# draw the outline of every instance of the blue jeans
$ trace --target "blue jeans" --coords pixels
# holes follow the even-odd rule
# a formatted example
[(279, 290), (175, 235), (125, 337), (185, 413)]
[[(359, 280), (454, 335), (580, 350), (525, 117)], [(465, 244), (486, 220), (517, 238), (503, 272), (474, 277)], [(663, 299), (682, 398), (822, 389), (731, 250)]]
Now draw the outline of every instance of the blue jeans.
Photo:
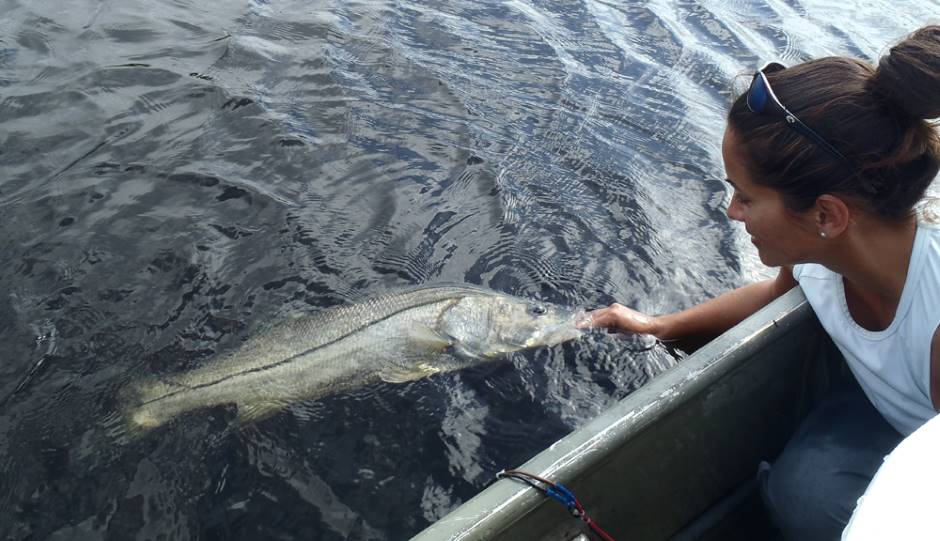
[(770, 516), (786, 539), (803, 541), (838, 540), (856, 505), (886, 455), (901, 441), (902, 437), (877, 411), (858, 387), (841, 390), (823, 399), (802, 423), (772, 466), (765, 462), (761, 463), (758, 476), (762, 498)]

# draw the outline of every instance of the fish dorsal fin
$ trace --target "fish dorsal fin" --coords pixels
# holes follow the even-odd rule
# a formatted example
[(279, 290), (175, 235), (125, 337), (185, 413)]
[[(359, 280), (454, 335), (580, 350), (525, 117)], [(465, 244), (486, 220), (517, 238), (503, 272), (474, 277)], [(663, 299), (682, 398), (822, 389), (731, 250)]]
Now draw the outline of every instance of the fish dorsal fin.
[(446, 336), (426, 325), (422, 324), (416, 324), (408, 331), (410, 340), (415, 343), (419, 350), (428, 350), (434, 352), (442, 352), (454, 344), (454, 340)]
[(286, 405), (280, 402), (270, 401), (243, 403), (238, 404), (238, 418), (241, 423), (248, 423), (255, 422), (270, 416), (282, 409)]
[(402, 383), (417, 380), (442, 371), (442, 369), (428, 362), (419, 362), (415, 364), (404, 366), (390, 367), (379, 372), (379, 377), (384, 381), (390, 383)]

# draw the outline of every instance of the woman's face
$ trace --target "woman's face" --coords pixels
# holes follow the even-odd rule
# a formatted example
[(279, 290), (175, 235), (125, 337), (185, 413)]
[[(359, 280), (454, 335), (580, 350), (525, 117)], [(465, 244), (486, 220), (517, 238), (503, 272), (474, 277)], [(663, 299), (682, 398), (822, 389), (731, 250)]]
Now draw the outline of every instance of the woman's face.
[(743, 155), (732, 130), (728, 127), (723, 138), (722, 151), (728, 181), (735, 190), (727, 212), (729, 218), (743, 223), (764, 264), (770, 266), (790, 265), (809, 261), (809, 252), (817, 233), (808, 215), (800, 215), (787, 209), (778, 191), (755, 183), (745, 165)]

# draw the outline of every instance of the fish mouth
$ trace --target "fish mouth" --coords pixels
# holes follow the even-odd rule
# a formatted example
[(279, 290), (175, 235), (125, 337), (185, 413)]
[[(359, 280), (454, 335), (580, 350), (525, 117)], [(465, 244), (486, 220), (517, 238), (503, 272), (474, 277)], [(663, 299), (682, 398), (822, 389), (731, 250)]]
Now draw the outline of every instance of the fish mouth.
[(582, 310), (573, 313), (568, 317), (556, 324), (547, 327), (526, 341), (525, 347), (549, 346), (558, 344), (578, 338), (583, 334), (582, 326), (590, 322), (591, 316)]

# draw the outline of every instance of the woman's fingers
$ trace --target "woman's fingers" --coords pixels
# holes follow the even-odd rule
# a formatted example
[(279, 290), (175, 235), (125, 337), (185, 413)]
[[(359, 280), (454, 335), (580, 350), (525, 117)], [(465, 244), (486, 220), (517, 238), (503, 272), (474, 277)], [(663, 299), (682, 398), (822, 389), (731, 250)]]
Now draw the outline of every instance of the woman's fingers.
[(645, 334), (650, 334), (653, 326), (653, 318), (645, 314), (619, 304), (615, 303), (607, 307), (590, 312), (593, 327), (607, 328), (612, 331)]

